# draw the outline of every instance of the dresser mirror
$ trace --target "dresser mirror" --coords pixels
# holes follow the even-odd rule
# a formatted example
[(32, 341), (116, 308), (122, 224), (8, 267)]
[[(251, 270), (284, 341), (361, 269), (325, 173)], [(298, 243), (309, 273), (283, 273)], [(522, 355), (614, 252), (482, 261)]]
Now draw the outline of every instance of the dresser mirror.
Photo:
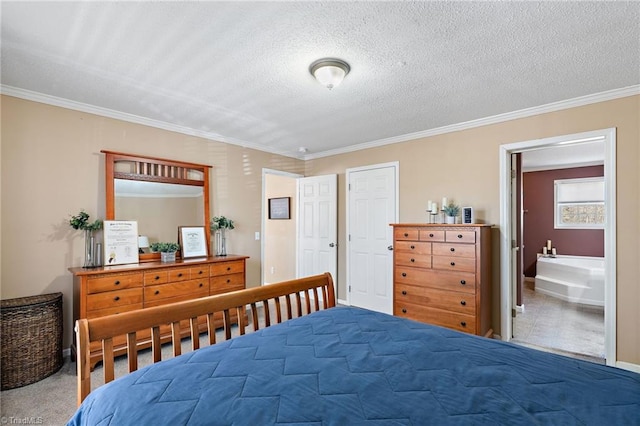
[[(138, 224), (138, 233), (148, 238), (149, 243), (160, 242), (178, 242), (178, 226), (197, 226), (204, 225), (208, 230), (209, 206), (209, 170), (210, 166), (108, 151), (102, 151), (106, 156), (105, 163), (106, 181), (106, 220), (136, 220)], [(159, 253), (140, 253), (140, 262), (159, 260)], [(207, 243), (208, 247), (210, 237), (207, 232)]]

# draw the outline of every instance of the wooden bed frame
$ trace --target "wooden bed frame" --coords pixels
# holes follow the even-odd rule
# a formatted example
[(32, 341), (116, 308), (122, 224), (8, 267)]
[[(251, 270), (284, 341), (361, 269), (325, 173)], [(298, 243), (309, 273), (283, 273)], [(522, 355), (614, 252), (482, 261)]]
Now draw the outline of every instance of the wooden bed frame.
[[(213, 318), (215, 313), (222, 313), (224, 321), (224, 340), (231, 339), (231, 313), (235, 310), (238, 320), (238, 334), (245, 334), (246, 308), (250, 307), (253, 327), (254, 331), (271, 325), (271, 309), (275, 309), (276, 324), (283, 321), (283, 303), (286, 310), (286, 320), (291, 319), (294, 306), (296, 316), (301, 316), (322, 309), (335, 307), (335, 292), (332, 278), (329, 272), (319, 275), (186, 301), (91, 319), (80, 319), (76, 321), (77, 361), (78, 384), (77, 389), (78, 407), (91, 391), (90, 342), (100, 341), (102, 345), (104, 378), (106, 384), (114, 379), (114, 360), (113, 337), (126, 335), (127, 342), (128, 371), (132, 372), (138, 369), (138, 356), (136, 340), (136, 332), (140, 330), (151, 329), (152, 353), (153, 363), (161, 361), (160, 327), (171, 327), (171, 340), (174, 357), (181, 354), (181, 321), (190, 328), (191, 346), (193, 350), (199, 349), (200, 335), (197, 318), (206, 318), (209, 345), (216, 344), (216, 332)], [(265, 309), (261, 327), (259, 320), (258, 307)]]

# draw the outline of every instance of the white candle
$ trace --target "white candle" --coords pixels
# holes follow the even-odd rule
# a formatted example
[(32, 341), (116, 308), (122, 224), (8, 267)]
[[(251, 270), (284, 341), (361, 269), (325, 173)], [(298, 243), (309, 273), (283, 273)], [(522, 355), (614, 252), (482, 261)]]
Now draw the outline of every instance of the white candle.
[(547, 240), (547, 250), (551, 250), (552, 249), (551, 240)]
[(556, 248), (552, 248), (552, 255), (555, 256), (556, 256)]
[(436, 212), (438, 211), (438, 205), (435, 201), (432, 205), (432, 209), (431, 211), (435, 213)]
[(442, 206), (443, 208), (448, 205), (447, 198), (448, 197), (443, 197), (442, 200)]
[(428, 200), (427, 206), (427, 210), (430, 211), (432, 211), (432, 200)]
[(547, 255), (548, 254), (548, 250), (546, 246), (544, 247), (543, 248), (543, 255)]

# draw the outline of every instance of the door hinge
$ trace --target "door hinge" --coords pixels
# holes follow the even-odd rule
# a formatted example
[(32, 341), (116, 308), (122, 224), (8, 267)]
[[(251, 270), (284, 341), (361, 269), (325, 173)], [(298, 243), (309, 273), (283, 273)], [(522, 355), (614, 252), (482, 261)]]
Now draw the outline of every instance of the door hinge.
[(511, 243), (511, 248), (517, 248), (517, 244), (516, 240), (512, 240)]
[(517, 317), (516, 316), (516, 309), (513, 309), (512, 307), (511, 313), (513, 318)]
[(511, 178), (514, 179), (516, 178), (516, 170), (513, 170), (512, 168), (511, 173)]
[(351, 292), (351, 285), (348, 286), (348, 291)]
[(350, 192), (351, 188), (351, 184), (348, 184), (348, 189)]

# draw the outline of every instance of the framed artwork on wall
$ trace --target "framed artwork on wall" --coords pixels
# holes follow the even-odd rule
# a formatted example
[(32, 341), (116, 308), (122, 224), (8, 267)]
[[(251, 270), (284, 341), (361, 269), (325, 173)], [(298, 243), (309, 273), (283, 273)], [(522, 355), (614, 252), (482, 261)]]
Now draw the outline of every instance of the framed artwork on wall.
[(279, 198), (270, 198), (268, 201), (268, 219), (290, 219), (290, 197), (281, 197)]

